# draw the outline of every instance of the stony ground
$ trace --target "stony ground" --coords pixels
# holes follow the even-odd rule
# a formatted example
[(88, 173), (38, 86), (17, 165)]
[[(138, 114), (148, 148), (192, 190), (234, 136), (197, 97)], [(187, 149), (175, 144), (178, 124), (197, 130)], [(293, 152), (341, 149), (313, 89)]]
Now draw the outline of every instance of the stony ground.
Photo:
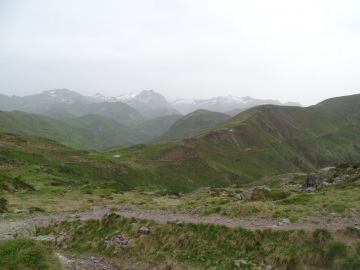
[(301, 219), (293, 224), (286, 219), (267, 217), (261, 217), (255, 216), (244, 218), (231, 218), (217, 214), (206, 215), (202, 215), (194, 213), (175, 213), (164, 210), (147, 210), (141, 209), (133, 205), (108, 205), (106, 206), (94, 206), (88, 210), (84, 210), (72, 213), (61, 213), (53, 215), (36, 215), (23, 218), (23, 221), (33, 223), (39, 225), (45, 225), (54, 222), (64, 220), (74, 220), (76, 219), (85, 220), (93, 218), (100, 219), (106, 214), (113, 212), (126, 217), (131, 217), (149, 219), (154, 220), (159, 223), (165, 223), (169, 221), (173, 221), (199, 223), (208, 223), (219, 224), (231, 227), (239, 226), (250, 229), (262, 229), (267, 228), (293, 230), (291, 229), (301, 229), (312, 230), (318, 228), (327, 228), (333, 232), (344, 229), (349, 225), (356, 226), (360, 226), (360, 218), (354, 214), (352, 217), (344, 217), (339, 214), (332, 213), (324, 217), (308, 216), (305, 221)]
[[(246, 218), (231, 218), (217, 214), (207, 215), (200, 215), (195, 212), (189, 213), (173, 213), (169, 211), (161, 210), (147, 210), (141, 209), (133, 205), (119, 205), (95, 206), (87, 210), (83, 210), (75, 212), (66, 212), (50, 215), (40, 214), (23, 216), (14, 220), (0, 218), (0, 239), (22, 236), (30, 236), (35, 234), (35, 225), (45, 225), (64, 220), (75, 220), (100, 219), (106, 214), (113, 212), (126, 217), (131, 217), (148, 219), (152, 219), (159, 223), (165, 223), (169, 221), (181, 222), (204, 223), (208, 223), (219, 224), (231, 227), (241, 226), (250, 229), (261, 229), (268, 228), (285, 230), (292, 229), (300, 229), (313, 230), (317, 228), (324, 227), (334, 232), (335, 235), (345, 237), (341, 232), (345, 230), (348, 225), (356, 226), (360, 226), (360, 220), (355, 214), (351, 217), (343, 217), (337, 214), (330, 214), (325, 217), (307, 217), (306, 221), (302, 220), (292, 223), (286, 219), (267, 217), (260, 217), (254, 216)], [(164, 265), (160, 268), (150, 265), (131, 265), (119, 267), (119, 263), (104, 257), (75, 257), (70, 255), (59, 254), (71, 262), (73, 269), (93, 270), (98, 269), (103, 270), (128, 269), (164, 269)], [(345, 240), (351, 241), (350, 238)]]

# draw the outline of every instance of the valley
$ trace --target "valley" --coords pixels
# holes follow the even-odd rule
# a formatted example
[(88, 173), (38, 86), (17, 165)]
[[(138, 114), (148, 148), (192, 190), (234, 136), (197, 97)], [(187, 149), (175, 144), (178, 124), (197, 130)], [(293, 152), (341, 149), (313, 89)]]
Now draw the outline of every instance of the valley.
[[(76, 95), (71, 98), (84, 102), (88, 111), (70, 103), (62, 107), (64, 117), (49, 117), (38, 112), (2, 111), (0, 117), (0, 231), (0, 245), (0, 263), (14, 264), (12, 269), (22, 269), (21, 263), (28, 263), (26, 255), (16, 264), (5, 247), (36, 253), (43, 266), (37, 265), (30, 269), (289, 269), (358, 269), (360, 265), (360, 164), (360, 95), (333, 98), (309, 107), (262, 105), (251, 108), (232, 117), (223, 113), (201, 109), (185, 115), (166, 113), (172, 110), (161, 97), (146, 91), (141, 97), (154, 97), (166, 110), (147, 106), (139, 111), (120, 101), (90, 103)], [(121, 110), (128, 107), (137, 112), (128, 114)], [(126, 118), (109, 117), (118, 113)], [(139, 100), (133, 102), (133, 106), (139, 106)]]

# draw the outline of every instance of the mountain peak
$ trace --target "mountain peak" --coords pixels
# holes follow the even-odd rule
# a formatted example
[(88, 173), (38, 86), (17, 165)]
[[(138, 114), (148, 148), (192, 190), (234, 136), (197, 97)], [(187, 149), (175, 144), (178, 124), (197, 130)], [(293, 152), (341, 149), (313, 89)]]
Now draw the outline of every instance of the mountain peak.
[(65, 88), (61, 89), (54, 89), (45, 91), (40, 94), (31, 96), (28, 96), (28, 98), (36, 99), (41, 98), (47, 100), (48, 102), (55, 103), (62, 103), (69, 104), (77, 102), (79, 102), (83, 103), (87, 101), (86, 97), (74, 91)]

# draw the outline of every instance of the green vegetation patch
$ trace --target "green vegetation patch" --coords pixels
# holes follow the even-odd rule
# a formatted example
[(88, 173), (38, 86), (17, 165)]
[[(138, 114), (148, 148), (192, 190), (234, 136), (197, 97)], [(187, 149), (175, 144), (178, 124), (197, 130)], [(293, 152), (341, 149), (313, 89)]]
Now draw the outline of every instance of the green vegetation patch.
[(5, 198), (1, 198), (0, 196), (0, 213), (4, 213), (7, 212), (7, 200)]
[[(342, 242), (334, 241), (331, 233), (323, 228), (311, 233), (303, 230), (291, 231), (266, 229), (253, 231), (239, 227), (231, 228), (222, 225), (208, 224), (181, 223), (169, 222), (165, 224), (160, 224), (144, 219), (127, 218), (114, 214), (109, 214), (101, 220), (76, 221), (70, 222), (66, 221), (39, 229), (40, 234), (57, 234), (61, 231), (66, 231), (68, 235), (63, 244), (71, 251), (81, 253), (87, 252), (100, 253), (118, 257), (125, 261), (145, 261), (179, 263), (206, 269), (216, 267), (216, 269), (236, 269), (234, 260), (245, 260), (249, 263), (245, 268), (251, 269), (255, 266), (264, 267), (267, 263), (279, 269), (356, 269), (360, 260), (360, 243), (346, 244)], [(132, 240), (127, 244), (121, 247), (106, 242), (118, 235)], [(142, 234), (138, 231), (142, 225), (150, 229), (150, 233)]]
[(62, 268), (59, 262), (55, 256), (54, 256), (52, 248), (47, 244), (38, 242), (34, 240), (28, 239), (23, 239), (19, 238), (19, 239), (0, 241), (0, 263), (1, 269), (6, 270), (25, 270), (36, 269), (47, 270), (45, 269), (54, 270), (61, 270)]

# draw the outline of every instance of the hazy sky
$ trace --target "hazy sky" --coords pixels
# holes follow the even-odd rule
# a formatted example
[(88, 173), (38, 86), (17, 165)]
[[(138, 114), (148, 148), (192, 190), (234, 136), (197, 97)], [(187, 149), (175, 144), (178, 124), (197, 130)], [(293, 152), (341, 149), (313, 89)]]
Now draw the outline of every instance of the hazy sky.
[(360, 1), (272, 0), (183, 0), (179, 1), (163, 0), (53, 0), (0, 0), (0, 93), (8, 95), (28, 95), (56, 88), (68, 88), (83, 94), (92, 95), (98, 92), (111, 96), (151, 89), (161, 93), (170, 100), (180, 97), (187, 98), (206, 98), (223, 95), (246, 96), (265, 99), (269, 98), (283, 101), (297, 101), (306, 106), (330, 97), (360, 93)]

